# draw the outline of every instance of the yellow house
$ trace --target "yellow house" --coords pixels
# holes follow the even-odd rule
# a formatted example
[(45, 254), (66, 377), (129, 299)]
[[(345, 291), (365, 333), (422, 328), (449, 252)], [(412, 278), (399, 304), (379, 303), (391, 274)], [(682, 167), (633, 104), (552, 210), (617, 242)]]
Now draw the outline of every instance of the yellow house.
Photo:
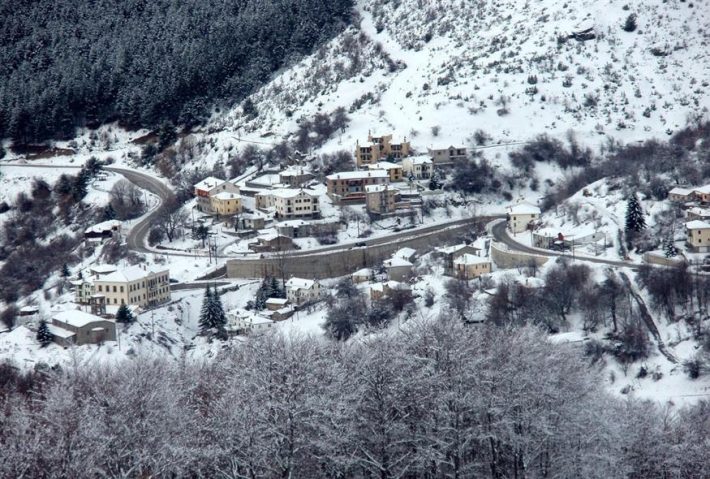
[(710, 223), (699, 220), (694, 220), (686, 223), (687, 237), (687, 243), (690, 249), (696, 252), (706, 252), (710, 251)]
[(411, 150), (410, 143), (405, 139), (401, 141), (395, 140), (392, 135), (374, 136), (368, 133), (368, 142), (362, 146), (357, 141), (355, 152), (355, 157), (357, 166), (361, 166), (367, 164), (375, 163), (384, 158), (401, 159), (411, 154)]
[(239, 194), (225, 191), (212, 195), (210, 198), (211, 209), (216, 215), (227, 216), (241, 213), (242, 207), (241, 197)]
[(368, 170), (384, 170), (388, 173), (390, 182), (398, 182), (403, 180), (403, 166), (401, 165), (385, 161), (374, 163), (368, 165)]
[(466, 253), (453, 261), (454, 269), (454, 275), (460, 279), (470, 279), (482, 276), (482, 275), (491, 273), (491, 262), (486, 258), (481, 257), (474, 254)]

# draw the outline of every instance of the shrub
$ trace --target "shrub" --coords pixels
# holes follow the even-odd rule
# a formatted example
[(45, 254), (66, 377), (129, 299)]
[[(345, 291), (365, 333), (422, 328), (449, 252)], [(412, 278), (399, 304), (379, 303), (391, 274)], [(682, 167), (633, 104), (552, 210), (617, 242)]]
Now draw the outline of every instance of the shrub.
[(623, 30), (627, 32), (632, 32), (636, 30), (637, 26), (637, 15), (633, 13), (632, 13), (627, 16), (627, 17), (622, 27)]

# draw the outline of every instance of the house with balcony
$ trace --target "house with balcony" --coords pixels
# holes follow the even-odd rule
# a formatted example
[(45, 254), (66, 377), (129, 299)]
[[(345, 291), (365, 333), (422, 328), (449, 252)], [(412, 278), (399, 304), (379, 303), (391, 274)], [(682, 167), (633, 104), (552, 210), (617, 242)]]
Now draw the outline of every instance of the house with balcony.
[(415, 157), (403, 158), (402, 163), (403, 173), (405, 178), (409, 178), (411, 177), (418, 180), (431, 178), (434, 170), (434, 162), (429, 156), (419, 156)]
[(453, 260), (453, 273), (456, 278), (467, 280), (479, 277), (485, 274), (489, 274), (491, 271), (492, 265), (491, 261), (487, 258), (482, 257), (475, 254), (466, 253)]
[(458, 160), (464, 160), (468, 158), (466, 147), (460, 147), (450, 146), (447, 148), (431, 149), (430, 147), (427, 151), (430, 157), (435, 165), (446, 164), (451, 164)]
[(242, 209), (242, 203), (241, 196), (237, 193), (223, 191), (215, 194), (210, 197), (210, 208), (213, 213), (220, 216), (232, 216), (241, 213)]
[(390, 182), (399, 182), (404, 180), (403, 171), (402, 165), (386, 161), (379, 161), (381, 162), (372, 163), (366, 166), (370, 170), (384, 170), (388, 172)]
[(199, 211), (210, 214), (215, 214), (215, 212), (212, 208), (212, 202), (211, 197), (220, 193), (232, 193), (238, 195), (239, 193), (239, 188), (231, 182), (213, 177), (207, 177), (194, 186), (194, 195), (196, 199), (196, 206)]
[(304, 189), (299, 189), (283, 188), (259, 193), (255, 196), (256, 206), (259, 210), (273, 212), (275, 218), (285, 220), (304, 218), (316, 218), (320, 216), (320, 207), (318, 195), (311, 193)]
[(366, 199), (366, 187), (370, 185), (384, 185), (389, 183), (389, 173), (385, 170), (368, 170), (364, 171), (356, 171), (344, 172), (332, 174), (326, 177), (327, 193), (333, 200), (343, 202), (364, 202)]
[(412, 152), (410, 144), (406, 139), (400, 140), (395, 138), (391, 135), (375, 136), (368, 134), (367, 142), (361, 145), (357, 142), (354, 156), (358, 167), (378, 162), (383, 159), (392, 160), (400, 160), (405, 157), (409, 156)]

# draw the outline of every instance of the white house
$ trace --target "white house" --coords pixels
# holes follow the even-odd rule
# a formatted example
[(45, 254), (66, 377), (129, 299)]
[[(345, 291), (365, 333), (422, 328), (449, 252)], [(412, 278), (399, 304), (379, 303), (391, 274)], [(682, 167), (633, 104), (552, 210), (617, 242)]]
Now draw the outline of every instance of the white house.
[(413, 264), (409, 261), (400, 257), (393, 257), (382, 262), (387, 272), (388, 278), (395, 281), (405, 281), (411, 277), (413, 268)]
[(402, 166), (404, 177), (409, 179), (410, 175), (416, 179), (430, 179), (434, 170), (434, 162), (429, 156), (418, 156), (416, 157), (407, 157), (402, 160)]
[(514, 233), (522, 232), (527, 230), (529, 225), (540, 218), (541, 211), (539, 207), (525, 203), (520, 203), (513, 206), (508, 207), (508, 228)]
[(309, 302), (318, 300), (321, 295), (320, 285), (318, 281), (299, 278), (290, 278), (286, 283), (286, 288), (287, 298), (292, 304), (299, 305)]
[(692, 251), (699, 252), (706, 252), (710, 251), (710, 223), (699, 220), (693, 220), (685, 224), (687, 232), (687, 244)]
[(474, 254), (466, 253), (453, 260), (455, 276), (460, 279), (470, 279), (479, 277), (485, 274), (490, 274), (492, 265), (491, 262), (488, 258), (484, 258)]

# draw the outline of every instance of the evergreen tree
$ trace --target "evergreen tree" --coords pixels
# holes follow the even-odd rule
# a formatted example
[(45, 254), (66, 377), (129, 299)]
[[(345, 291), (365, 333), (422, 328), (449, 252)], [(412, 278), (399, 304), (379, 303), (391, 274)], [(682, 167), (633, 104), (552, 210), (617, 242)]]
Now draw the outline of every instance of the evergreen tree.
[(429, 185), (429, 189), (433, 191), (434, 190), (440, 189), (442, 185), (439, 179), (437, 172), (433, 172), (430, 179)]
[(628, 15), (623, 26), (623, 30), (627, 32), (632, 32), (636, 30), (637, 26), (637, 18), (636, 14), (633, 13)]
[(221, 298), (215, 287), (212, 297), (212, 301), (210, 305), (210, 320), (213, 328), (214, 328), (220, 333), (224, 331), (227, 321), (226, 315), (221, 301)]
[(677, 256), (678, 254), (678, 250), (674, 243), (672, 238), (670, 237), (669, 237), (664, 240), (663, 249), (664, 247), (664, 253), (667, 258), (671, 258)]
[(53, 336), (50, 332), (46, 321), (41, 319), (40, 325), (37, 332), (36, 338), (43, 348), (50, 344), (53, 340)]
[(205, 334), (212, 328), (210, 316), (211, 306), (213, 301), (213, 297), (212, 292), (209, 285), (207, 285), (203, 299), (199, 321), (199, 325), (201, 333)]
[(132, 313), (129, 309), (127, 305), (123, 304), (119, 307), (116, 316), (116, 321), (120, 323), (129, 324), (134, 322), (135, 318)]
[(271, 296), (269, 297), (280, 298), (286, 298), (286, 295), (284, 290), (280, 285), (278, 280), (275, 276), (271, 278), (271, 283), (270, 287), (271, 291)]
[(66, 278), (68, 278), (70, 275), (70, 271), (66, 263), (64, 263), (61, 270), (61, 277)]
[(635, 194), (631, 194), (628, 200), (626, 214), (625, 227), (627, 234), (632, 232), (637, 233), (643, 231), (646, 226), (644, 215), (644, 213), (638, 200)]

